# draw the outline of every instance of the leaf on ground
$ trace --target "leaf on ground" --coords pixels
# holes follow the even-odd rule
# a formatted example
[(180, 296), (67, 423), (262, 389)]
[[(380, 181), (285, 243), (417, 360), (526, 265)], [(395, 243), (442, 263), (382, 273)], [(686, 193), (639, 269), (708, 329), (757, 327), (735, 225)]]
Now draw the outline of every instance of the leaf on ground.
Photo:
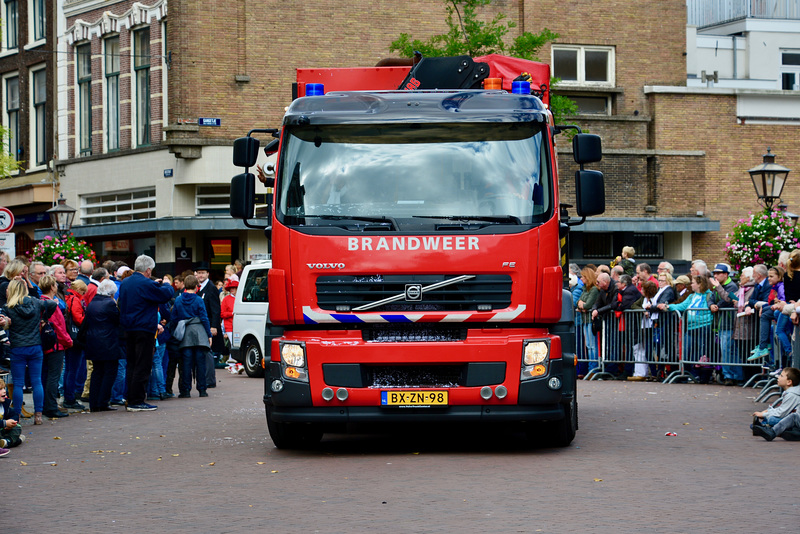
[(271, 470), (271, 473), (278, 473), (278, 470)]
[(172, 454), (173, 457), (177, 457), (180, 455), (178, 454)]
[(601, 482), (604, 480), (602, 479), (596, 478), (595, 477), (594, 482)]
[(56, 440), (60, 440), (63, 438), (56, 436), (52, 439)]
[(256, 462), (258, 466), (259, 465), (263, 465), (266, 463), (264, 462)]
[(215, 464), (215, 462), (211, 462), (207, 465), (212, 466), (216, 465)]
[(26, 466), (28, 465), (27, 462), (23, 461), (20, 461), (20, 465), (22, 466)]

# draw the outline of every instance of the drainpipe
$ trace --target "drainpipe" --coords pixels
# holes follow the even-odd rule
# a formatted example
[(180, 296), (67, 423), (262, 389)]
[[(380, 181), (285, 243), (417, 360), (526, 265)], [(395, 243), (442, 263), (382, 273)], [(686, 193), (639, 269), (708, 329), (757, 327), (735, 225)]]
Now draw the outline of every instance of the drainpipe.
[(736, 35), (732, 36), (733, 52), (733, 80), (737, 79), (737, 46)]

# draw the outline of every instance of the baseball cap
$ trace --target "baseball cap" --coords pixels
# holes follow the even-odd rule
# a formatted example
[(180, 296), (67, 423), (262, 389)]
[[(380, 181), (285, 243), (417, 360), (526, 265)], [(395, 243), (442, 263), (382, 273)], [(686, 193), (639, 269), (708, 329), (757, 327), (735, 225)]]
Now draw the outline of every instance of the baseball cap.
[(690, 285), (692, 283), (691, 282), (688, 276), (684, 275), (679, 275), (675, 280), (675, 284), (682, 284), (686, 286)]
[(722, 263), (717, 263), (719, 264), (716, 264), (713, 270), (714, 273), (729, 273), (729, 269), (727, 265)]

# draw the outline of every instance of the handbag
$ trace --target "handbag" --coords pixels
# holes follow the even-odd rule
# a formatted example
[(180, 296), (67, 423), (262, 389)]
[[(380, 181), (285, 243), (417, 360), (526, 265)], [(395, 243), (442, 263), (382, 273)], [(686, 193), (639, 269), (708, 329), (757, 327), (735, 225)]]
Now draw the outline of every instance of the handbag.
[(57, 341), (57, 336), (52, 324), (46, 320), (42, 320), (40, 323), (40, 334), (42, 351), (47, 352), (51, 351), (55, 348)]
[(172, 333), (172, 337), (177, 341), (182, 341), (185, 335), (186, 325), (187, 319), (184, 319), (177, 322)]

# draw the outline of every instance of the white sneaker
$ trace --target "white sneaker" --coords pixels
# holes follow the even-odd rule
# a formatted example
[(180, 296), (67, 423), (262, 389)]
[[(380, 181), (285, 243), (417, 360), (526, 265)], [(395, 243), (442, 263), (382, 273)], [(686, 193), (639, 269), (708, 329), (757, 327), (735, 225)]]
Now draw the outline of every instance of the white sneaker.
[(783, 369), (777, 369), (769, 374), (770, 376), (777, 377), (781, 374), (782, 370)]
[(7, 440), (3, 439), (0, 439), (0, 448), (6, 448), (8, 444)]
[(20, 441), (23, 442), (26, 440), (26, 436), (23, 434), (22, 433), (19, 437)]

